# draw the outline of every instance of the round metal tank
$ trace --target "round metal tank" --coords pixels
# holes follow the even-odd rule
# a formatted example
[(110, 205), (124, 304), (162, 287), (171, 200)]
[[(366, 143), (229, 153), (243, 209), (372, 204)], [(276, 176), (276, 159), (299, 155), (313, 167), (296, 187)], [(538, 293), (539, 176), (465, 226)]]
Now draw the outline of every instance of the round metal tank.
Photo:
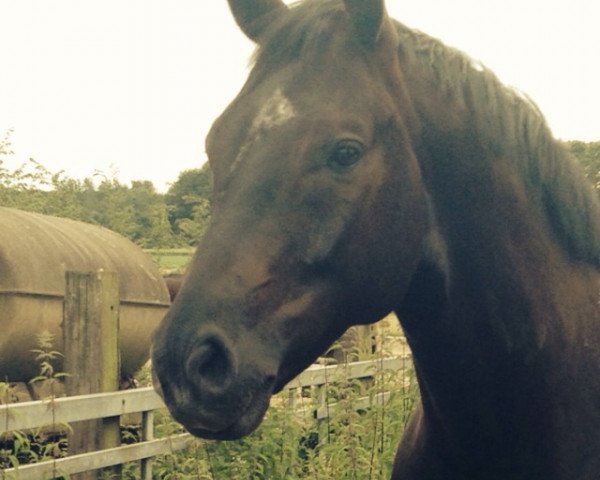
[[(120, 324), (121, 374), (124, 379), (130, 376), (148, 359), (151, 334), (171, 303), (165, 284), (152, 260), (137, 246), (118, 234), (101, 227), (75, 221), (0, 207), (0, 381), (16, 382), (29, 380), (38, 374), (39, 367), (31, 350), (38, 348), (36, 341), (39, 333), (47, 331), (55, 336), (53, 350), (63, 351), (61, 326), (65, 288), (65, 272), (70, 270), (83, 272), (101, 269), (118, 272), (120, 285)], [(58, 363), (58, 372), (63, 367)]]

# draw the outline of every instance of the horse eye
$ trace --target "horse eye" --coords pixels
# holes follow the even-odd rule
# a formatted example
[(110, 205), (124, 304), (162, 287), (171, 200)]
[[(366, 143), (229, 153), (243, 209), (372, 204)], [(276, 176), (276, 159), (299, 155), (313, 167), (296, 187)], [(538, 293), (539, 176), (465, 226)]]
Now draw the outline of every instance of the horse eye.
[(339, 169), (347, 169), (359, 161), (363, 153), (363, 147), (360, 142), (353, 140), (342, 140), (336, 144), (329, 158), (329, 165), (334, 168)]

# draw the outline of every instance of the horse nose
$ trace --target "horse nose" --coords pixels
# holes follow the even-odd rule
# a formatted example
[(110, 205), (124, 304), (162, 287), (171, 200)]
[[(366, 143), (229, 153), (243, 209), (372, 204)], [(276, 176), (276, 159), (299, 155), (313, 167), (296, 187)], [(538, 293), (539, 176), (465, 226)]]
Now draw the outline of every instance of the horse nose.
[(188, 379), (200, 392), (214, 395), (218, 395), (224, 393), (232, 381), (236, 371), (233, 356), (230, 348), (228, 348), (224, 340), (217, 335), (211, 335), (196, 344), (188, 358), (185, 367), (185, 372)]

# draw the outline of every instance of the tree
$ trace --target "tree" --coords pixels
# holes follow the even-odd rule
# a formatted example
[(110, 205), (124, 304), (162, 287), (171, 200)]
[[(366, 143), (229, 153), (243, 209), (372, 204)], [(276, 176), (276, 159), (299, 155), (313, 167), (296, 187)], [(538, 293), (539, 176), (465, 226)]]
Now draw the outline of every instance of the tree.
[(4, 166), (5, 158), (12, 154), (10, 136), (14, 130), (10, 129), (5, 132), (4, 136), (0, 141), (0, 205), (25, 209), (33, 211), (42, 211), (44, 203), (43, 196), (44, 192), (43, 189), (48, 187), (51, 182), (51, 174), (47, 169), (31, 158), (11, 171)]
[(167, 208), (164, 202), (163, 196), (157, 193), (152, 183), (148, 181), (133, 181), (130, 188), (113, 178), (105, 178), (100, 184), (96, 190), (89, 190), (85, 193), (88, 205), (93, 205), (93, 209), (88, 215), (88, 220), (117, 232), (129, 238), (141, 246), (149, 248), (156, 247), (172, 246), (177, 242), (171, 231), (167, 216)]
[(210, 198), (212, 194), (212, 174), (209, 167), (206, 163), (201, 169), (186, 170), (181, 173), (176, 181), (170, 188), (165, 196), (165, 200), (169, 213), (169, 219), (173, 232), (183, 238), (189, 244), (195, 244), (203, 232), (210, 217)]
[(203, 234), (208, 224), (210, 217), (210, 201), (204, 198), (197, 198), (192, 210), (192, 218), (182, 218), (177, 220), (177, 228), (179, 232), (179, 236), (189, 245), (195, 245)]
[(162, 196), (156, 192), (153, 184), (149, 181), (133, 181), (128, 196), (128, 204), (132, 205), (134, 217), (133, 220), (136, 227), (133, 240), (145, 247), (156, 247), (173, 244), (174, 240), (167, 214), (167, 207)]
[(9, 130), (0, 141), (0, 205), (41, 213), (79, 220), (103, 226), (123, 235), (144, 247), (168, 247), (183, 243), (175, 238), (171, 230), (163, 195), (157, 192), (150, 181), (133, 181), (131, 187), (121, 184), (115, 176), (100, 175), (102, 181), (96, 186), (92, 179), (77, 180), (64, 175), (64, 172), (52, 173), (39, 163), (31, 159), (11, 171), (4, 166), (4, 157), (12, 154)]
[(583, 166), (587, 177), (593, 184), (596, 189), (600, 191), (600, 141), (592, 142), (570, 141), (567, 145), (572, 154), (578, 159)]
[(177, 220), (185, 218), (191, 219), (193, 215), (193, 208), (200, 198), (209, 200), (212, 192), (212, 183), (211, 172), (206, 163), (201, 169), (192, 169), (182, 171), (175, 182), (171, 186), (165, 196), (165, 201), (169, 209), (169, 218), (173, 226), (176, 226)]

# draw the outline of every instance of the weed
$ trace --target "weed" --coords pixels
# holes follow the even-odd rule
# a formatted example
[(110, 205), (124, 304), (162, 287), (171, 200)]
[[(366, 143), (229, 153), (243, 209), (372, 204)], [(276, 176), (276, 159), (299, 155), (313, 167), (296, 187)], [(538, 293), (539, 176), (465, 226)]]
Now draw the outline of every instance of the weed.
[[(27, 432), (15, 431), (0, 436), (0, 469), (12, 468), (26, 464), (64, 457), (67, 449), (66, 433), (70, 426), (56, 423), (53, 416), (52, 423), (46, 427), (41, 427)], [(50, 393), (49, 402), (53, 415), (55, 410), (52, 405), (58, 388), (58, 384), (67, 374), (56, 372), (53, 363), (63, 355), (52, 349), (54, 336), (47, 332), (42, 332), (37, 337), (38, 349), (33, 350), (40, 369), (39, 374), (28, 383), (43, 383)], [(0, 403), (10, 404), (16, 399), (13, 385), (7, 382), (0, 382)], [(8, 417), (7, 415), (5, 428), (8, 432)], [(58, 478), (58, 472), (54, 475)]]
[[(390, 478), (396, 446), (410, 413), (414, 407), (418, 394), (413, 372), (387, 371), (380, 366), (374, 370), (369, 381), (359, 380), (346, 380), (345, 368), (338, 369), (338, 375), (321, 388), (311, 388), (309, 398), (302, 398), (302, 405), (311, 413), (321, 406), (327, 417), (316, 421), (312, 415), (298, 415), (299, 409), (291, 406), (285, 391), (274, 398), (261, 427), (248, 437), (236, 441), (220, 442), (197, 440), (187, 450), (155, 458), (153, 478), (165, 480), (205, 479), (210, 480), (244, 479), (259, 480), (298, 480), (302, 479), (339, 480), (370, 480)], [(159, 417), (156, 428), (159, 435), (181, 432), (181, 427), (165, 415)]]

